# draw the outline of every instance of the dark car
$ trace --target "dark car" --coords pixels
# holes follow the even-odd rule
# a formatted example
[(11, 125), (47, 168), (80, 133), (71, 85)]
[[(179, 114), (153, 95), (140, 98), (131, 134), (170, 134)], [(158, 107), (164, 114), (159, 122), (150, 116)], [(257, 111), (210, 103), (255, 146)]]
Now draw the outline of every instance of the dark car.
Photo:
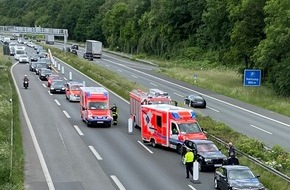
[(73, 49), (78, 50), (78, 48), (79, 50), (78, 45), (73, 44), (71, 47), (71, 49)]
[(40, 61), (45, 62), (48, 69), (51, 69), (52, 67), (52, 63), (50, 59), (48, 58), (40, 58)]
[(84, 53), (83, 56), (84, 59), (87, 59), (92, 61), (93, 59), (93, 54), (91, 53)]
[(53, 93), (65, 93), (65, 84), (63, 80), (53, 80), (53, 81), (50, 86), (50, 92)]
[(42, 80), (47, 80), (47, 79), (52, 73), (53, 72), (49, 69), (42, 68), (39, 73), (39, 79)]
[(35, 69), (37, 65), (37, 62), (31, 62), (29, 65), (29, 70), (33, 72), (35, 72)]
[(181, 156), (183, 160), (187, 148), (191, 149), (194, 153), (195, 154), (195, 158), (199, 163), (199, 169), (200, 171), (204, 171), (208, 169), (212, 169), (217, 168), (222, 166), (222, 165), (227, 163), (227, 158), (217, 147), (212, 141), (208, 140), (185, 140), (182, 146), (181, 155)]
[(186, 96), (184, 100), (184, 104), (189, 106), (190, 107), (194, 107), (194, 108), (198, 107), (202, 108), (206, 108), (206, 102), (204, 98), (200, 95), (196, 94), (192, 94), (187, 96)]
[(228, 166), (223, 166), (219, 168), (215, 171), (214, 178), (214, 185), (216, 189), (225, 190), (229, 190), (240, 189), (265, 190), (265, 188), (263, 185), (257, 178), (261, 176), (255, 176), (252, 172), (247, 166), (235, 165), (226, 165)]
[(77, 55), (77, 50), (75, 49), (71, 49), (71, 51), (69, 51), (73, 54)]
[(61, 80), (62, 79), (61, 76), (52, 74), (53, 75), (50, 75), (47, 79), (48, 83), (47, 84), (48, 87), (50, 87), (52, 82), (55, 80)]
[(37, 62), (37, 64), (35, 68), (35, 72), (37, 76), (38, 75), (40, 70), (40, 69), (44, 68), (48, 68), (46, 67), (46, 63), (44, 62)]
[(33, 62), (37, 62), (39, 58), (40, 57), (36, 55), (32, 55), (30, 58), (30, 61)]
[(40, 58), (47, 58), (47, 52), (43, 51), (40, 51), (38, 54)]

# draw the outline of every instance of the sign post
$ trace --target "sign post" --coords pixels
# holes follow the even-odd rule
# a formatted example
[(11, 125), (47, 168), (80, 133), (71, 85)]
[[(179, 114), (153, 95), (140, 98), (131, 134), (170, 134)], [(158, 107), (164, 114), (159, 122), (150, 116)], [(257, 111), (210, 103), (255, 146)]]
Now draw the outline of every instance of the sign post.
[(244, 86), (260, 86), (261, 84), (261, 70), (253, 69), (245, 69), (244, 72)]

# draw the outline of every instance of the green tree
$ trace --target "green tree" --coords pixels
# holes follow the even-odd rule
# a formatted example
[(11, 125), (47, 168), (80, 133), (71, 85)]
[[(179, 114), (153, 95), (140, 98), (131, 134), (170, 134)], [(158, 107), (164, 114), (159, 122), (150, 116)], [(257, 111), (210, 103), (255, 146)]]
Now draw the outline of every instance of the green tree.
[(231, 40), (232, 44), (231, 51), (231, 57), (230, 59), (234, 61), (239, 65), (243, 59), (244, 62), (244, 68), (251, 68), (255, 65), (251, 59), (254, 52), (254, 47), (258, 46), (259, 42), (265, 38), (264, 29), (265, 26), (264, 21), (265, 16), (263, 10), (266, 0), (229, 0), (228, 7), (229, 14), (230, 19), (233, 24), (233, 29), (231, 33)]
[(285, 96), (289, 96), (290, 90), (290, 75), (289, 77), (290, 69), (289, 65), (290, 57), (290, 27), (290, 1), (278, 0), (269, 0), (264, 8), (267, 16), (265, 19), (266, 26), (265, 29), (266, 37), (259, 45), (256, 49), (254, 56), (256, 63), (256, 67), (263, 69), (264, 79), (271, 83), (278, 94)]

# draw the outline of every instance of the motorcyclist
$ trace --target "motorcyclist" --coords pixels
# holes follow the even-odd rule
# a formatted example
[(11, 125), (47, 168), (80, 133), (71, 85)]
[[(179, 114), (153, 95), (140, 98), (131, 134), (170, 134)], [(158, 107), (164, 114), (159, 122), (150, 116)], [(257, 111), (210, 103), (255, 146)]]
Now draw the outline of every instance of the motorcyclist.
[(25, 88), (25, 82), (27, 82), (27, 86), (28, 88), (28, 84), (29, 80), (26, 74), (23, 79), (23, 85)]
[(117, 121), (118, 117), (117, 108), (116, 104), (112, 104), (114, 105), (109, 109), (112, 111), (113, 123), (113, 125), (117, 125)]

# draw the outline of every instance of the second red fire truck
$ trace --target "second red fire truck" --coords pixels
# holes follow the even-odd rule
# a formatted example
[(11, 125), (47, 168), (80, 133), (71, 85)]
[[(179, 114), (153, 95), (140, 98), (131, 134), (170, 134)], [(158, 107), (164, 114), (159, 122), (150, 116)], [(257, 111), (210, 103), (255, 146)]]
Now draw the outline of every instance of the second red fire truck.
[(167, 92), (162, 91), (158, 89), (149, 89), (149, 92), (145, 92), (139, 89), (135, 89), (130, 92), (130, 114), (133, 120), (133, 126), (137, 127), (141, 127), (141, 105), (163, 104), (171, 104), (171, 100), (170, 97)]

